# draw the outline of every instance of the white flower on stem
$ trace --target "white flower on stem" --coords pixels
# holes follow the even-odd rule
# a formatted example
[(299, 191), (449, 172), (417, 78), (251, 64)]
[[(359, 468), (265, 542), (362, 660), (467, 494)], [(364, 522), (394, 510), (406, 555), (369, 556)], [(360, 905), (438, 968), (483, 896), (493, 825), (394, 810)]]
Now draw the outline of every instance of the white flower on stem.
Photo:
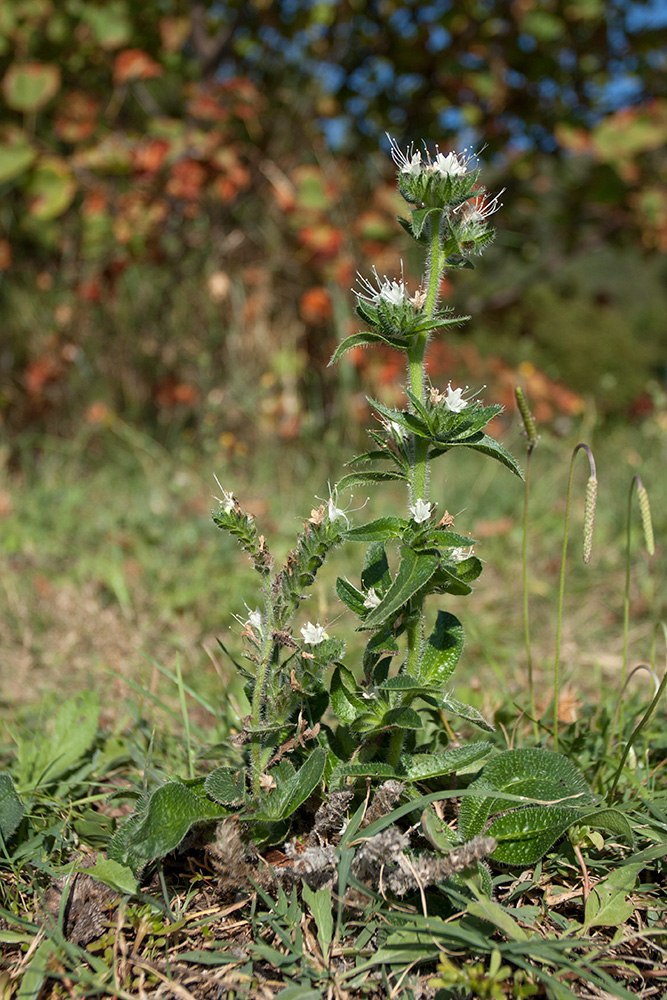
[(468, 388), (464, 389), (460, 388), (452, 389), (450, 382), (446, 390), (444, 402), (447, 409), (454, 413), (460, 413), (467, 406), (469, 401), (463, 398), (463, 394)]
[(452, 152), (446, 155), (438, 152), (431, 166), (433, 171), (444, 177), (451, 177), (464, 176), (467, 171), (467, 161), (461, 162), (456, 153)]
[(416, 523), (422, 523), (430, 518), (435, 506), (429, 502), (425, 502), (422, 498), (418, 498), (415, 503), (409, 506), (409, 511)]
[(474, 550), (472, 546), (467, 548), (463, 547), (452, 549), (449, 554), (449, 560), (455, 563), (459, 563), (464, 561), (472, 556)]
[(213, 496), (222, 506), (225, 514), (229, 514), (235, 509), (236, 503), (235, 499), (232, 493), (224, 489), (219, 482), (217, 475), (214, 474), (214, 478), (218, 486), (222, 493), (222, 498)]
[[(348, 515), (361, 509), (367, 505), (369, 497), (360, 507), (352, 508), (349, 506), (345, 509), (337, 507), (338, 499), (337, 489), (334, 485), (333, 491), (329, 483), (329, 496), (328, 501), (316, 496), (317, 499), (326, 504), (326, 510), (329, 521), (333, 523), (340, 518), (344, 519), (347, 528), (351, 527)], [(349, 500), (352, 501), (352, 495)], [(318, 512), (311, 512), (313, 514)], [(311, 515), (311, 521), (313, 520)]]
[(381, 423), (387, 433), (394, 437), (397, 442), (402, 442), (406, 440), (408, 433), (404, 427), (396, 421), (385, 418), (380, 418)]
[(477, 196), (469, 201), (464, 202), (456, 211), (461, 211), (463, 224), (479, 224), (485, 222), (486, 219), (501, 208), (502, 204), (499, 199), (506, 189), (504, 187), (496, 196), (492, 198), (486, 193)]
[(260, 638), (263, 633), (263, 624), (261, 610), (257, 607), (252, 612), (246, 603), (245, 607), (248, 612), (248, 616), (245, 620), (241, 616), (233, 615), (233, 616), (251, 638), (255, 638), (256, 633)]
[(325, 628), (318, 623), (313, 625), (309, 620), (306, 625), (300, 629), (304, 642), (312, 646), (320, 644), (329, 637), (325, 630)]
[(371, 587), (369, 590), (365, 600), (364, 601), (364, 607), (369, 609), (373, 609), (377, 607), (381, 602), (381, 598), (376, 592), (374, 587)]
[(393, 137), (386, 133), (390, 143), (392, 158), (398, 167), (400, 172), (404, 174), (413, 175), (420, 173), (424, 166), (422, 162), (422, 154), (414, 149), (414, 145), (411, 144), (406, 153), (404, 154)]
[(403, 278), (399, 281), (391, 280), (386, 276), (381, 280), (375, 268), (373, 268), (377, 289), (365, 278), (359, 273), (358, 278), (361, 290), (352, 289), (358, 298), (372, 305), (376, 306), (382, 301), (390, 305), (399, 306), (405, 302), (407, 297), (407, 289)]

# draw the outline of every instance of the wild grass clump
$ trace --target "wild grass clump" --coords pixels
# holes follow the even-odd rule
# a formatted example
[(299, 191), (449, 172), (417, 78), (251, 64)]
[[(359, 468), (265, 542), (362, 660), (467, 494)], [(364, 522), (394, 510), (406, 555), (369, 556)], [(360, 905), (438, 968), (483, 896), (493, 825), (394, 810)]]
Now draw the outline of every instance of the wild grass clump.
[[(664, 688), (652, 665), (655, 692), (648, 706), (626, 705), (633, 727), (601, 705), (592, 721), (561, 723), (560, 655), (573, 463), (582, 449), (591, 463), (584, 514), (584, 562), (590, 561), (598, 476), (590, 447), (577, 444), (571, 461), (560, 577), (552, 712), (535, 709), (527, 595), (522, 606), (529, 679), (528, 727), (515, 711), (510, 733), (452, 694), (452, 676), (464, 658), (465, 626), (454, 612), (483, 570), (475, 540), (432, 492), (433, 464), (457, 465), (464, 450), (524, 479), (516, 459), (488, 431), (501, 409), (465, 387), (429, 382), (427, 347), (441, 331), (461, 322), (439, 299), (444, 273), (469, 267), (494, 238), (489, 219), (501, 206), (480, 184), (480, 168), (473, 154), (405, 152), (391, 141), (399, 190), (410, 210), (399, 223), (423, 251), (425, 273), (414, 287), (401, 275), (360, 277), (355, 296), (364, 328), (339, 344), (332, 363), (354, 347), (390, 346), (404, 359), (408, 377), (400, 406), (369, 400), (376, 416), (369, 450), (351, 460), (351, 470), (301, 511), (302, 529), (284, 560), (276, 557), (258, 519), (225, 479), (212, 518), (248, 555), (257, 587), (230, 610), (245, 646), (242, 658), (229, 654), (247, 699), (239, 712), (230, 698), (218, 710), (187, 685), (179, 661), (172, 675), (180, 705), (165, 728), (103, 736), (93, 694), (80, 695), (62, 705), (43, 741), (16, 731), (17, 751), (0, 777), (0, 845), (5, 873), (0, 933), (8, 947), (6, 986), (21, 979), (23, 996), (97, 993), (123, 997), (175, 990), (179, 995), (280, 996), (282, 1000), (374, 996), (574, 997), (591, 988), (599, 995), (634, 996), (667, 943), (661, 911), (665, 891), (660, 884), (667, 827), (659, 772), (666, 755), (653, 753), (654, 715)], [(312, 589), (336, 549), (364, 550), (334, 585), (344, 613), (330, 622), (312, 611)], [(388, 491), (390, 510), (370, 518), (371, 500), (342, 496), (361, 487)], [(516, 394), (528, 439), (528, 465), (539, 437), (522, 392)], [(189, 716), (191, 699), (219, 722), (215, 740)], [(528, 492), (524, 500), (523, 585), (528, 586)], [(637, 483), (646, 531), (648, 500)]]

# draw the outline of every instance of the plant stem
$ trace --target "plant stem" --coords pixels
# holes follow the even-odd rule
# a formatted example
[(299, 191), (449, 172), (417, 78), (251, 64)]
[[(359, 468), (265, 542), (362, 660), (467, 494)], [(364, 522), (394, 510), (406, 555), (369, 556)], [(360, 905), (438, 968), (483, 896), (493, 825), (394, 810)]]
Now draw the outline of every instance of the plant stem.
[(529, 497), (531, 462), (533, 448), (529, 446), (527, 454), (525, 477), (522, 536), (522, 575), (524, 638), (528, 675), (530, 709), (535, 740), (539, 739), (539, 730), (536, 713), (530, 631), (528, 591), (528, 560), (527, 556), (528, 546), (528, 519)]
[(250, 751), (251, 757), (251, 775), (253, 795), (257, 798), (261, 792), (260, 778), (262, 769), (261, 754), (262, 744), (260, 731), (262, 708), (264, 704), (264, 693), (270, 669), (275, 653), (275, 645), (273, 637), (274, 621), (273, 610), (268, 583), (265, 583), (263, 588), (265, 591), (264, 600), (266, 623), (260, 656), (258, 660), (251, 706), (251, 723), (254, 731), (252, 735)]
[[(440, 220), (431, 220), (430, 247), (427, 268), (427, 293), (424, 312), (431, 319), (436, 311), (442, 267)], [(425, 372), (424, 358), (428, 340), (428, 333), (417, 334), (408, 350), (408, 369), (411, 392), (420, 402), (424, 402)], [(428, 440), (414, 435), (413, 455), (410, 488), (412, 502), (418, 499), (426, 500), (428, 477)], [(414, 618), (407, 628), (407, 652), (404, 669), (406, 673), (415, 675), (417, 671), (423, 627), (423, 598), (414, 609)], [(404, 731), (398, 727), (391, 735), (387, 761), (393, 766), (397, 765), (403, 748)]]

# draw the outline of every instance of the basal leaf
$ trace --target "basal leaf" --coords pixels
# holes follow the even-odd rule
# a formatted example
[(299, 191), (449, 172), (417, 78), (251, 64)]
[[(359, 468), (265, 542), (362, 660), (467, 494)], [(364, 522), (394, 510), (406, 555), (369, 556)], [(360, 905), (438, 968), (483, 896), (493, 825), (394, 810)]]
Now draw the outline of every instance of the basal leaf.
[(0, 837), (3, 841), (7, 842), (19, 825), (25, 813), (25, 808), (15, 790), (13, 780), (9, 774), (4, 773), (0, 775)]
[(406, 757), (402, 760), (405, 780), (418, 781), (455, 774), (471, 769), (472, 765), (476, 765), (493, 751), (493, 744), (488, 742), (476, 742), (448, 751), (432, 754), (424, 753)]
[(380, 604), (370, 612), (363, 624), (363, 628), (371, 628), (381, 624), (395, 612), (405, 605), (414, 595), (426, 585), (438, 568), (438, 557), (430, 553), (417, 553), (406, 545), (401, 547), (401, 559), (396, 577), (392, 585), (384, 596)]
[(452, 674), (460, 658), (464, 643), (464, 632), (461, 623), (455, 616), (443, 611), (439, 611), (434, 629), (427, 641), (422, 652), (419, 664), (419, 678), (423, 683), (436, 687), (442, 687)]
[(492, 855), (493, 860), (510, 865), (528, 865), (536, 863), (571, 825), (579, 820), (581, 814), (577, 809), (561, 806), (530, 806), (516, 809), (495, 818), (484, 834), (498, 840), (498, 847)]
[(596, 926), (607, 926), (618, 927), (627, 921), (633, 914), (635, 905), (627, 899), (627, 895), (635, 887), (637, 876), (644, 866), (640, 863), (626, 865), (611, 872), (608, 877), (594, 885), (585, 905), (584, 931)]
[(326, 761), (327, 753), (323, 747), (318, 747), (311, 752), (303, 765), (292, 777), (278, 783), (277, 787), (267, 797), (270, 803), (269, 808), (262, 810), (273, 820), (287, 819), (309, 797), (321, 781)]
[(119, 829), (109, 844), (108, 857), (132, 869), (135, 873), (152, 860), (165, 856), (179, 845), (194, 824), (223, 817), (228, 812), (225, 808), (180, 782), (173, 781), (161, 786), (150, 797), (141, 812), (134, 815)]
[(206, 793), (217, 802), (226, 805), (240, 805), (245, 802), (246, 794), (244, 769), (240, 768), (237, 769), (222, 767), (214, 770), (207, 777), (205, 783)]

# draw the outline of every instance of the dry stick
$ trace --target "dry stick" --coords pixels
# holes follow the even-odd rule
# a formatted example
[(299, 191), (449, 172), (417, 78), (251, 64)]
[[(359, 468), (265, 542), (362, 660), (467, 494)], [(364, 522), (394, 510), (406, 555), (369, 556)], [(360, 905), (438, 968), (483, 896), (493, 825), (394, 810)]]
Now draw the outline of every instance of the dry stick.
[(584, 517), (583, 559), (586, 564), (590, 560), (592, 549), (592, 540), (597, 494), (597, 482), (595, 460), (592, 452), (589, 446), (580, 442), (573, 450), (570, 466), (560, 578), (557, 624), (556, 651), (554, 669), (554, 750), (558, 751), (558, 725), (559, 675), (565, 571), (573, 479), (573, 468), (577, 452), (582, 449), (586, 452), (589, 461), (590, 475), (587, 484)]
[(527, 455), (525, 477), (522, 536), (522, 575), (524, 638), (527, 664), (530, 706), (530, 712), (533, 725), (534, 736), (537, 743), (539, 732), (535, 704), (532, 657), (530, 638), (527, 572), (527, 561), (528, 513), (531, 464), (532, 453), (539, 441), (534, 418), (529, 408), (521, 386), (516, 386), (515, 391), (517, 405), (522, 419), (527, 440)]

